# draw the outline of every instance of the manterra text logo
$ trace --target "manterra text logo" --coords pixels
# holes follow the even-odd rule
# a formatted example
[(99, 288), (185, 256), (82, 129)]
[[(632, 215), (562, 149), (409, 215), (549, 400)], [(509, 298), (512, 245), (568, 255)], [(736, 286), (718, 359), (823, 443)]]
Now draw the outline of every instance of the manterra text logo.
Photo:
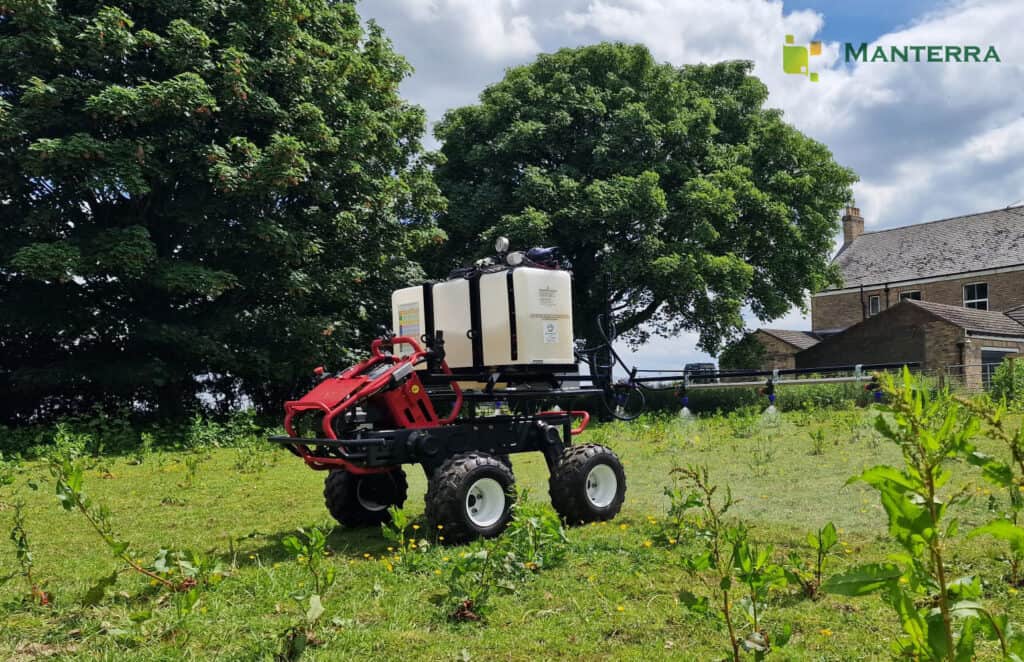
[[(871, 45), (864, 43), (854, 44), (847, 41), (844, 45), (844, 58), (847, 63), (855, 62), (868, 63), (977, 63), (1002, 62), (995, 45), (982, 46), (978, 45)], [(794, 35), (786, 35), (783, 47), (783, 72), (808, 77), (811, 82), (819, 81), (819, 73), (810, 71), (811, 57), (821, 55), (823, 44), (819, 41), (811, 41), (809, 46), (795, 45)]]

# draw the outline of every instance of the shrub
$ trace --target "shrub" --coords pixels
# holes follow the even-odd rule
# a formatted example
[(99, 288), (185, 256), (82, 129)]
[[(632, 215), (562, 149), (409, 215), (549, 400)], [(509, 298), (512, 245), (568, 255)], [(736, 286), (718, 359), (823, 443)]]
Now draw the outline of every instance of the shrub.
[(1013, 402), (1019, 399), (1024, 399), (1024, 361), (1012, 359), (1002, 361), (993, 373), (990, 386), (992, 397), (998, 400), (1005, 400)]

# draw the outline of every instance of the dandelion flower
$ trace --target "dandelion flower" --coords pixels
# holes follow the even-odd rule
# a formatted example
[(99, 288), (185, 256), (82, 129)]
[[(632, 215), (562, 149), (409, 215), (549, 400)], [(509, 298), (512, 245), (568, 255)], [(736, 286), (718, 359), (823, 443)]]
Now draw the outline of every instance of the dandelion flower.
[(668, 542), (672, 545), (674, 545), (677, 543), (677, 539), (673, 538), (670, 538)]
[(443, 530), (443, 528), (444, 528), (442, 524), (439, 524), (435, 527), (439, 530)]
[(819, 631), (822, 636), (828, 637), (832, 636), (833, 633), (831, 629), (828, 628), (824, 628), (820, 630)]
[(624, 612), (625, 610), (625, 609), (624, 605), (618, 605), (615, 609), (619, 612)]
[(435, 569), (434, 572), (435, 575), (441, 575), (442, 573), (443, 572), (439, 569)]
[(439, 536), (438, 540), (440, 541), (444, 541), (445, 540), (444, 536)]
[(387, 547), (387, 549), (388, 552), (393, 552), (394, 550), (395, 549), (391, 546)]
[(370, 558), (371, 556), (371, 554), (367, 552), (363, 554), (364, 558)]
[(414, 531), (420, 529), (420, 525), (416, 524), (415, 523), (412, 527)]
[(249, 555), (249, 556), (249, 560), (250, 559), (252, 560), (256, 558), (256, 556), (252, 554)]
[(622, 524), (620, 524), (619, 528), (624, 531), (628, 529), (628, 525), (624, 523)]
[(653, 543), (651, 540), (645, 540), (643, 543), (644, 548), (648, 548), (652, 547)]

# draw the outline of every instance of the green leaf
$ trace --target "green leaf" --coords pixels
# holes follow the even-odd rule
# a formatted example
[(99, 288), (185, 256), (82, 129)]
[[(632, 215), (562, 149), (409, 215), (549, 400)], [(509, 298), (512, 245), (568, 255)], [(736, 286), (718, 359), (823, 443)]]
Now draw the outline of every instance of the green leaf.
[(129, 614), (129, 619), (134, 623), (141, 623), (148, 620), (152, 617), (152, 611), (148, 609), (145, 609)]
[(896, 468), (886, 465), (878, 465), (867, 470), (860, 474), (849, 479), (846, 484), (860, 481), (865, 482), (874, 487), (879, 488), (886, 486), (890, 486), (900, 491), (909, 491), (914, 492), (918, 491), (923, 487), (920, 481), (907, 476)]
[(833, 522), (829, 521), (821, 531), (820, 537), (821, 541), (821, 545), (823, 549), (828, 550), (835, 546), (838, 542), (838, 537), (837, 530)]
[(968, 534), (968, 538), (973, 538), (980, 535), (990, 535), (998, 539), (1009, 543), (1014, 554), (1019, 555), (1024, 555), (1024, 528), (1018, 526), (1007, 520), (999, 519), (977, 528), (973, 530)]
[(903, 573), (897, 566), (890, 564), (870, 564), (855, 568), (847, 572), (830, 577), (822, 584), (822, 590), (827, 593), (850, 596), (859, 596), (868, 594), (894, 585)]
[(970, 464), (982, 468), (982, 474), (985, 479), (994, 484), (1000, 487), (1009, 488), (1014, 486), (1013, 473), (1010, 467), (992, 456), (976, 451), (974, 451), (967, 455), (967, 460)]
[(707, 616), (710, 612), (710, 605), (708, 597), (698, 596), (693, 593), (686, 590), (681, 590), (678, 595), (681, 603), (688, 610), (696, 614)]
[(99, 604), (104, 597), (107, 589), (111, 587), (117, 582), (119, 572), (115, 571), (110, 575), (102, 578), (95, 584), (88, 589), (82, 601), (84, 606), (93, 606)]
[(979, 621), (976, 619), (968, 619), (961, 623), (959, 637), (956, 643), (955, 655), (954, 658), (955, 662), (969, 662), (974, 660), (975, 652), (975, 632), (978, 626)]

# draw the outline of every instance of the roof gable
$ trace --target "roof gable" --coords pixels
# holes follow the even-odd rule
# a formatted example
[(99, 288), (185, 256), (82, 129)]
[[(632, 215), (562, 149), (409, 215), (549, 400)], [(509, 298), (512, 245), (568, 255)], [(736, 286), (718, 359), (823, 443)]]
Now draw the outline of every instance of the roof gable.
[(986, 310), (981, 310), (926, 301), (914, 300), (906, 300), (899, 305), (912, 305), (923, 309), (937, 317), (969, 332), (991, 335), (1018, 337), (1024, 336), (1024, 325), (1007, 314)]
[(1024, 207), (1008, 208), (897, 228), (864, 233), (842, 249), (834, 260), (843, 276), (842, 288), (878, 285), (1024, 264)]
[(808, 331), (800, 330), (766, 329), (762, 328), (757, 330), (771, 336), (802, 350), (817, 344), (820, 340), (816, 335)]

